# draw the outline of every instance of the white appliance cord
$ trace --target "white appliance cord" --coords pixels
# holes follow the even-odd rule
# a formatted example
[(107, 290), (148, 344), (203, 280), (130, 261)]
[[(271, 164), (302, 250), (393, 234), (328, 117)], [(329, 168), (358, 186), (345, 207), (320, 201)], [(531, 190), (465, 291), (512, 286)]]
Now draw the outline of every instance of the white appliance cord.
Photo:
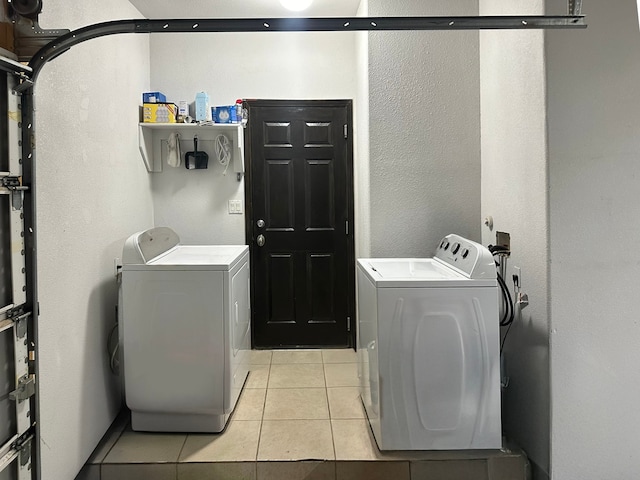
[(225, 176), (231, 159), (231, 144), (227, 136), (223, 134), (221, 134), (216, 137), (215, 144), (215, 153), (219, 163), (225, 167), (223, 174)]

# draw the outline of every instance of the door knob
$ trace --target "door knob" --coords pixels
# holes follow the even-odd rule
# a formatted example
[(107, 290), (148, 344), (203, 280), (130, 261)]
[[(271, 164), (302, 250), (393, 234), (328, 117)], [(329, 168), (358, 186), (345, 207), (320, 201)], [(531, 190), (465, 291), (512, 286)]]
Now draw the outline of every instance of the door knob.
[(265, 238), (262, 234), (257, 237), (257, 244), (259, 247), (263, 247), (265, 244)]

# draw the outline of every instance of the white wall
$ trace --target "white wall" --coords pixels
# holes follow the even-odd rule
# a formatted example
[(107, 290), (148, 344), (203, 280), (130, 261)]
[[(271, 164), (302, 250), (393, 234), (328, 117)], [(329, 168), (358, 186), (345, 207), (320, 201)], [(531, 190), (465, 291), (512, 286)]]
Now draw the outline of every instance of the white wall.
[[(115, 257), (120, 257), (124, 240), (129, 234), (152, 226), (152, 207), (149, 180), (138, 151), (137, 128), (140, 93), (149, 88), (149, 52), (147, 36), (115, 36), (91, 41), (73, 48), (44, 68), (36, 86), (38, 274), (40, 313), (38, 347), (40, 371), (40, 413), (42, 466), (43, 478), (47, 480), (68, 480), (74, 478), (120, 409), (120, 397), (117, 379), (110, 373), (105, 348), (107, 336), (115, 321), (116, 289), (113, 262)], [(78, 28), (95, 22), (138, 16), (127, 0), (74, 2), (62, 0), (56, 4), (46, 3), (40, 20), (43, 28)]]
[[(456, 233), (480, 241), (480, 138), (478, 32), (372, 32), (369, 37), (370, 135), (370, 170), (371, 254), (375, 256), (431, 256), (438, 241), (447, 234)], [(369, 16), (414, 15), (478, 15), (477, 0), (446, 2), (431, 0), (406, 0), (391, 2), (384, 0), (369, 0)]]
[[(354, 160), (355, 234), (355, 242), (356, 258), (367, 258), (371, 256), (370, 250), (371, 246), (370, 227), (371, 214), (370, 209), (370, 183), (369, 160), (370, 152), (369, 147), (370, 141), (369, 132), (370, 126), (369, 119), (370, 115), (369, 106), (369, 60), (368, 56), (369, 42), (369, 32), (359, 32), (356, 41), (357, 87), (357, 94), (354, 111), (355, 120), (354, 131), (355, 136), (354, 147)], [(363, 17), (368, 16), (368, 0), (361, 0), (357, 15)]]
[[(212, 105), (232, 105), (237, 98), (276, 99), (355, 99), (357, 94), (356, 73), (356, 33), (312, 33), (176, 34), (163, 34), (151, 35), (151, 84), (153, 89), (163, 91), (172, 101), (185, 100), (193, 101), (197, 92), (205, 91), (209, 94)], [(244, 182), (236, 182), (236, 175), (231, 172), (222, 177), (222, 166), (209, 164), (214, 168), (202, 171), (189, 171), (164, 167), (165, 172), (152, 175), (156, 225), (172, 226), (186, 243), (245, 243), (244, 215), (228, 215), (227, 200), (234, 199), (244, 200)]]
[[(482, 216), (493, 216), (495, 225), (492, 232), (484, 226), (482, 233), (483, 245), (496, 244), (495, 231), (510, 232), (512, 253), (508, 266), (506, 282), (512, 287), (513, 266), (521, 266), (522, 288), (529, 297), (530, 305), (524, 309), (512, 328), (505, 343), (504, 357), (509, 383), (503, 395), (503, 425), (507, 435), (524, 448), (533, 463), (547, 473), (549, 464), (549, 359), (548, 336), (549, 323), (548, 308), (548, 223), (544, 33), (540, 31), (485, 31), (480, 33), (482, 184)], [(544, 0), (522, 0), (507, 2), (500, 0), (480, 0), (480, 15), (544, 14)]]
[(636, 479), (640, 470), (640, 450), (638, 446), (640, 427), (640, 323), (638, 319), (638, 291), (640, 267), (638, 200), (640, 196), (640, 100), (640, 41), (635, 0), (620, 0), (613, 2), (586, 1), (583, 7), (589, 28), (579, 32), (548, 32), (547, 39), (548, 116), (549, 120), (551, 272), (552, 458), (553, 479), (564, 480), (592, 478)]

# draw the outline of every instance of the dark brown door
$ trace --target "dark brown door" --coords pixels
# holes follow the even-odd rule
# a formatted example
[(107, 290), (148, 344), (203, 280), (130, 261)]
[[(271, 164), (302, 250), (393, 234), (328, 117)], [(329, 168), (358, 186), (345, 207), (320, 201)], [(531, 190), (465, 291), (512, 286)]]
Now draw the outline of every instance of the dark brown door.
[(252, 324), (254, 347), (343, 346), (353, 345), (350, 325), (354, 301), (353, 199), (351, 124), (351, 101), (249, 101), (247, 192), (247, 236), (251, 251), (252, 285)]

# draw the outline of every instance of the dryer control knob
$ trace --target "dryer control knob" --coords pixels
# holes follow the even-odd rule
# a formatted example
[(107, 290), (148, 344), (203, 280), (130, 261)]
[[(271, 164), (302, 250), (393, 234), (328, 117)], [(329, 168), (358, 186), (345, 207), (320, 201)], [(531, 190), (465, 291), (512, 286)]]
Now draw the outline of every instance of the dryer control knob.
[(457, 243), (452, 247), (452, 252), (453, 254), (457, 254), (457, 253), (460, 249), (460, 245), (461, 244)]

